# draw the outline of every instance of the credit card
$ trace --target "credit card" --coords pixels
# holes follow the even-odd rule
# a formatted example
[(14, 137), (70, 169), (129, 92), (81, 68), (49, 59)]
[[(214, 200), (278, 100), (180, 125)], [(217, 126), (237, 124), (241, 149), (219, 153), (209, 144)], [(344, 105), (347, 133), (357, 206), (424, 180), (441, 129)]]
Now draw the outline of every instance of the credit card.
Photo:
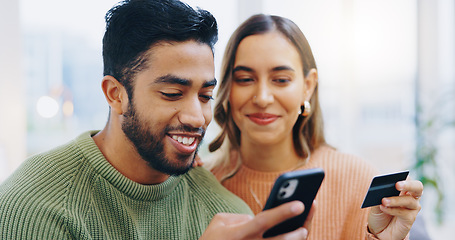
[(361, 208), (372, 207), (370, 206), (380, 205), (383, 198), (388, 197), (397, 196), (401, 193), (395, 187), (396, 182), (402, 181), (406, 179), (409, 173), (409, 169), (405, 171), (377, 176), (375, 176), (372, 181), (370, 187), (365, 197)]

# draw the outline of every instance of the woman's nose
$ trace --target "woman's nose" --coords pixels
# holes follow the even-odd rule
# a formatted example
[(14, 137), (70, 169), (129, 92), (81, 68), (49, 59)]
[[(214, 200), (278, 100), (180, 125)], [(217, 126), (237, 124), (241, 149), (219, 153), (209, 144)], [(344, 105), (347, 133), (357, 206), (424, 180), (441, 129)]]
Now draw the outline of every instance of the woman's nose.
[(261, 84), (260, 83), (256, 92), (256, 95), (253, 96), (253, 103), (257, 105), (262, 108), (266, 107), (274, 101), (274, 97), (272, 92), (268, 85), (264, 83)]

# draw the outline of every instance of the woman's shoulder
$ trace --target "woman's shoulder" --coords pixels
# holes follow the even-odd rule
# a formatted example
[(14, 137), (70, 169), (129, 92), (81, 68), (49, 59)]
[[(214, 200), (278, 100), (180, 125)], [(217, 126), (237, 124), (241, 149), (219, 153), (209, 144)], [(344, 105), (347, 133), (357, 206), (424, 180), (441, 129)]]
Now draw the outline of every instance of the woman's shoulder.
[(238, 170), (239, 167), (241, 162), (239, 160), (238, 156), (238, 152), (234, 150), (230, 150), (232, 151), (226, 152), (222, 155), (218, 154), (213, 158), (207, 161), (205, 161), (203, 166), (207, 169), (220, 181), (224, 180), (227, 176), (231, 175)]
[(377, 168), (372, 164), (364, 159), (354, 154), (342, 152), (331, 147), (325, 146), (315, 151), (315, 162), (313, 162), (314, 166), (324, 168), (326, 179), (325, 177), (326, 186), (330, 186), (340, 192), (354, 192), (356, 191), (361, 192), (366, 191), (371, 180), (378, 172)]
[(357, 155), (351, 153), (347, 153), (336, 149), (330, 146), (326, 145), (320, 147), (314, 151), (312, 158), (314, 164), (322, 165), (322, 167), (329, 168), (333, 170), (340, 170), (353, 173), (358, 172), (368, 172), (372, 174), (377, 173), (377, 169), (369, 162)]

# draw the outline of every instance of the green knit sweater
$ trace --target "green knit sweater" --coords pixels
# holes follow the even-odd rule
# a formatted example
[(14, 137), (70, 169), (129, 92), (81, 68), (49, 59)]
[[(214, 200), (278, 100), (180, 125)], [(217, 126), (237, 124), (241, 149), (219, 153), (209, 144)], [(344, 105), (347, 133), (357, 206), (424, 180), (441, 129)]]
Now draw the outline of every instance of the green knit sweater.
[(97, 147), (91, 137), (95, 131), (85, 133), (69, 143), (42, 154), (39, 154), (28, 159), (6, 180), (0, 186), (0, 239), (196, 239), (200, 237), (214, 215), (220, 212), (245, 213), (252, 214), (247, 205), (219, 184), (212, 174), (200, 167), (193, 169), (186, 174), (176, 177), (172, 176), (163, 183), (156, 185), (142, 185), (128, 179), (111, 166)]

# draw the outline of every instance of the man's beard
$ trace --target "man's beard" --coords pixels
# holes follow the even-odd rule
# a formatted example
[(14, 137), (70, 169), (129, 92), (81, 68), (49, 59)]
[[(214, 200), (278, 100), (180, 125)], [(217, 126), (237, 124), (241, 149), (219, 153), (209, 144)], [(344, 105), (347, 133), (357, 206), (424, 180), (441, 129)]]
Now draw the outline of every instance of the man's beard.
[(163, 142), (167, 132), (174, 130), (181, 130), (187, 132), (196, 132), (201, 133), (203, 138), (205, 131), (201, 128), (194, 129), (184, 125), (177, 127), (166, 126), (161, 133), (155, 134), (150, 131), (150, 128), (140, 120), (133, 103), (131, 100), (127, 111), (124, 115), (124, 120), (122, 124), (122, 130), (135, 147), (140, 156), (147, 162), (149, 166), (156, 170), (169, 175), (180, 175), (186, 173), (191, 169), (200, 144), (200, 142), (191, 161), (185, 165), (178, 164), (188, 161), (188, 155), (177, 155), (175, 161), (177, 164), (174, 164), (169, 160), (164, 151), (164, 147)]

